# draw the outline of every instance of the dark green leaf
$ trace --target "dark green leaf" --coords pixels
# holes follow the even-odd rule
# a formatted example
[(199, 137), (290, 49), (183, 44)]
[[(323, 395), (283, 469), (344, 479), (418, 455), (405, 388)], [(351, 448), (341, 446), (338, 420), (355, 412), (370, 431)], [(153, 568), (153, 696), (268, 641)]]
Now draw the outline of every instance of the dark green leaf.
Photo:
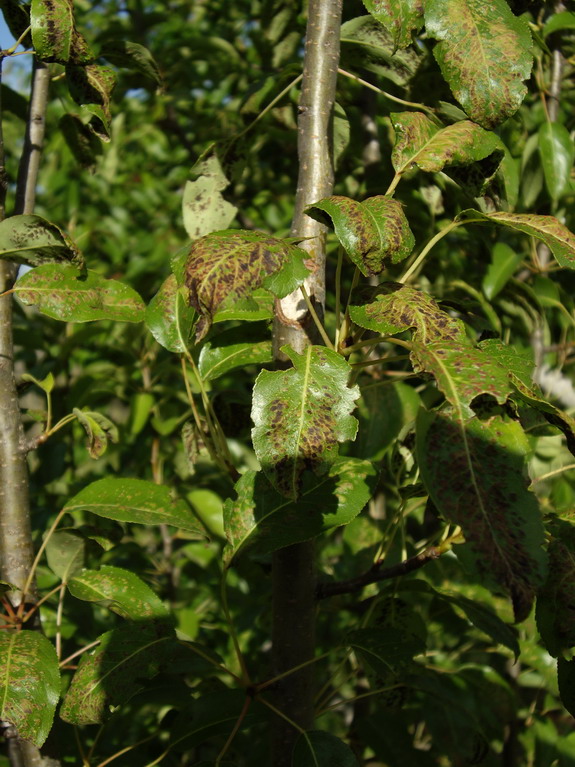
[(272, 347), (268, 331), (263, 335), (260, 328), (256, 326), (254, 331), (249, 330), (252, 326), (234, 328), (218, 335), (209, 342), (203, 344), (198, 361), (198, 367), (203, 380), (213, 380), (235, 368), (248, 365), (268, 363), (272, 361)]
[(467, 598), (460, 595), (448, 595), (440, 594), (441, 597), (446, 599), (457, 606), (463, 611), (470, 622), (477, 628), (486, 634), (497, 643), (509, 648), (514, 654), (516, 659), (519, 658), (520, 650), (517, 633), (515, 629), (500, 619), (495, 612), (479, 602)]
[(84, 168), (92, 168), (95, 164), (99, 155), (101, 154), (101, 143), (90, 128), (77, 116), (72, 114), (66, 114), (60, 118), (59, 126), (62, 134), (69, 148), (79, 165)]
[(158, 85), (162, 85), (162, 77), (158, 66), (151, 53), (147, 48), (140, 44), (124, 40), (118, 39), (108, 41), (103, 44), (100, 50), (99, 55), (107, 60), (115, 66), (129, 69), (139, 73), (151, 79)]
[(173, 497), (169, 487), (138, 479), (107, 478), (91, 483), (66, 503), (65, 510), (72, 513), (77, 510), (88, 510), (99, 516), (123, 522), (146, 524), (168, 524), (189, 531), (201, 534), (201, 527), (185, 502)]
[(360, 396), (358, 387), (348, 388), (347, 384), (351, 370), (344, 358), (332, 350), (317, 346), (308, 346), (301, 355), (290, 348), (284, 347), (285, 352), (293, 362), (294, 368), (287, 370), (261, 372), (256, 381), (253, 393), (252, 419), (255, 425), (252, 436), (255, 452), (268, 478), (281, 494), (295, 500), (298, 496), (302, 475), (305, 469), (311, 469), (318, 475), (325, 474), (338, 455), (338, 443), (356, 438), (357, 421), (351, 414), (356, 399)]
[(61, 579), (63, 583), (67, 583), (84, 565), (86, 550), (86, 540), (84, 536), (75, 530), (57, 530), (50, 537), (46, 546), (46, 556), (49, 567)]
[(575, 647), (575, 614), (573, 608), (575, 604), (575, 527), (567, 521), (553, 520), (550, 525), (552, 537), (548, 547), (549, 567), (547, 579), (538, 595), (536, 610), (537, 627), (546, 648), (553, 657), (559, 657), (563, 651)]
[(280, 297), (284, 297), (301, 285), (309, 273), (304, 261), (307, 257), (306, 252), (286, 241), (255, 231), (225, 230), (204, 236), (193, 244), (186, 264), (186, 285), (190, 292), (190, 302), (201, 316), (196, 328), (196, 341), (200, 341), (208, 331), (216, 311), (250, 295), (255, 289), (263, 287)]
[(23, 275), (16, 284), (14, 290), (23, 303), (29, 305), (36, 305), (40, 312), (56, 319), (71, 322), (84, 322), (105, 319), (127, 322), (139, 322), (143, 320), (145, 307), (141, 298), (130, 286), (115, 280), (106, 279), (91, 270), (84, 274), (72, 266), (54, 265), (45, 265), (36, 268)]
[(110, 139), (110, 98), (116, 82), (116, 76), (111, 68), (92, 63), (84, 65), (68, 64), (66, 68), (66, 76), (71, 96), (80, 105), (84, 107), (86, 111), (92, 115), (90, 125), (94, 131), (102, 140), (106, 141)]
[(498, 339), (486, 339), (478, 343), (478, 347), (496, 361), (510, 373), (512, 373), (516, 376), (525, 384), (530, 386), (532, 381), (532, 375), (534, 366), (533, 357), (533, 353), (531, 349), (522, 349), (518, 344), (511, 346), (503, 343)]
[(39, 216), (33, 215), (15, 215), (0, 222), (0, 258), (6, 259), (34, 267), (53, 262), (71, 263), (82, 269), (84, 265), (84, 260), (78, 248), (66, 234), (57, 226)]
[(395, 382), (390, 385), (367, 387), (362, 392), (362, 397), (359, 403), (358, 419), (360, 424), (357, 439), (353, 449), (353, 455), (373, 461), (380, 460), (398, 436), (414, 422), (421, 403), (420, 397), (413, 387), (400, 382)]
[[(0, 8), (7, 26), (11, 34), (15, 40), (19, 39), (30, 26), (30, 12), (29, 7), (23, 5), (17, 0), (0, 0)], [(31, 47), (31, 38), (28, 33), (21, 43), (28, 48)]]
[(323, 199), (306, 208), (306, 214), (326, 224), (332, 223), (337, 237), (351, 259), (365, 276), (378, 274), (384, 270), (389, 263), (398, 263), (408, 257), (412, 251), (415, 241), (404, 213), (402, 203), (382, 195), (369, 198), (360, 203), (346, 197), (336, 195)]
[(292, 757), (292, 767), (359, 767), (358, 762), (352, 750), (341, 740), (329, 732), (313, 731), (302, 732), (296, 740)]
[(485, 295), (490, 301), (498, 295), (513, 275), (523, 260), (523, 256), (516, 253), (508, 244), (501, 242), (497, 242), (493, 247), (491, 253), (491, 262), (485, 275), (482, 282), (482, 288)]
[(550, 403), (541, 396), (512, 372), (510, 374), (510, 380), (520, 398), (536, 410), (542, 413), (543, 417), (550, 423), (562, 431), (566, 438), (567, 445), (572, 454), (575, 455), (575, 419)]
[(486, 128), (494, 127), (515, 113), (523, 101), (526, 91), (523, 81), (530, 76), (532, 64), (531, 37), (528, 26), (524, 19), (514, 17), (505, 0), (490, 0), (489, 4), (481, 0), (425, 0), (425, 27), (429, 36), (439, 41), (433, 50), (442, 72), (454, 95), (471, 119)]
[(386, 626), (382, 628), (369, 628), (352, 631), (346, 638), (346, 644), (359, 652), (375, 673), (384, 675), (388, 672), (410, 663), (414, 656), (425, 653), (426, 645), (425, 640), (418, 636), (401, 628), (390, 626)]
[(398, 48), (406, 48), (412, 41), (412, 31), (418, 32), (423, 24), (423, 0), (363, 0), (365, 7), (375, 19), (391, 32), (394, 46)]
[(538, 133), (539, 143), (539, 150), (547, 189), (552, 199), (557, 200), (561, 197), (568, 187), (575, 154), (575, 148), (569, 132), (566, 127), (556, 122), (545, 122), (540, 128)]
[(70, 57), (73, 40), (75, 35), (74, 20), (74, 9), (72, 0), (32, 0), (30, 8), (30, 18), (32, 39), (36, 55), (42, 60), (52, 62), (67, 63)]
[(575, 718), (575, 660), (567, 660), (559, 657), (557, 666), (558, 676), (558, 683), (561, 700), (564, 706), (571, 715)]
[(157, 342), (162, 346), (172, 352), (183, 353), (188, 347), (192, 327), (196, 317), (195, 310), (187, 305), (184, 294), (183, 289), (178, 287), (175, 277), (172, 273), (164, 282), (146, 309), (145, 320), (147, 326)]
[(90, 456), (95, 459), (99, 458), (106, 452), (109, 442), (118, 443), (119, 434), (116, 425), (105, 416), (99, 413), (74, 408), (73, 413), (85, 430), (88, 437), (87, 448)]
[(572, 11), (565, 11), (552, 14), (545, 24), (543, 30), (543, 36), (546, 37), (556, 31), (563, 30), (568, 30), (575, 29), (575, 13)]
[(37, 631), (23, 630), (17, 632), (0, 631), (0, 666), (2, 670), (0, 688), (0, 719), (15, 725), (21, 738), (30, 741), (39, 747), (44, 743), (51, 729), (55, 708), (60, 696), (60, 678), (58, 660), (54, 648), (49, 640)]

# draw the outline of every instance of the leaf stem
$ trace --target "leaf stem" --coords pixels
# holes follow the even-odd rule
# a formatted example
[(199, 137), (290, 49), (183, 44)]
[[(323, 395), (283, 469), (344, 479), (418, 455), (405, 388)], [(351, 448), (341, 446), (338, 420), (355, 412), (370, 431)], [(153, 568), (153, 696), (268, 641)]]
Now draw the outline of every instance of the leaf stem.
[(219, 753), (216, 759), (214, 767), (219, 767), (222, 759), (225, 755), (234, 739), (239, 729), (249, 710), (252, 700), (251, 696), (246, 695), (242, 709), (227, 740)]
[(59, 667), (64, 668), (69, 662), (82, 654), (87, 651), (100, 644), (101, 639), (97, 639), (84, 647), (76, 651), (69, 656), (63, 660), (59, 662)]
[(535, 478), (531, 480), (531, 485), (548, 479), (552, 477), (562, 473), (570, 470), (575, 469), (575, 462), (561, 467), (557, 469)]
[(309, 312), (324, 343), (327, 347), (333, 350), (333, 345), (326, 332), (317, 314), (303, 283), (300, 288)]
[(303, 77), (303, 73), (301, 73), (293, 80), (255, 117), (253, 121), (240, 132), (231, 138), (232, 140), (236, 140), (242, 137), (254, 127), (288, 92), (301, 81)]
[(29, 570), (22, 592), (21, 605), (23, 610), (26, 596), (34, 579), (35, 573), (36, 570), (41, 557), (50, 539), (56, 528), (66, 513), (65, 507), (59, 512), (44, 538)]
[(220, 591), (222, 606), (226, 622), (228, 626), (236, 655), (241, 671), (241, 682), (244, 687), (250, 686), (251, 682), (250, 678), (240, 646), (236, 630), (229, 610), (227, 598), (227, 571), (223, 571), (220, 583)]
[(31, 26), (28, 26), (24, 31), (19, 37), (11, 48), (2, 51), (2, 54), (8, 56), (12, 56), (20, 45), (24, 39), (29, 33), (31, 30)]
[(150, 741), (157, 737), (157, 733), (155, 733), (133, 744), (122, 749), (104, 760), (96, 765), (96, 767), (104, 767), (114, 761), (121, 756), (136, 748), (141, 745)]
[(334, 346), (337, 349), (339, 345), (339, 340), (341, 321), (340, 312), (341, 314), (341, 280), (343, 261), (343, 248), (340, 244), (338, 248), (337, 261), (335, 277), (335, 319), (336, 323), (335, 342)]
[(404, 284), (410, 278), (419, 267), (432, 248), (444, 237), (456, 228), (470, 222), (453, 221), (439, 232), (431, 239), (404, 273), (397, 281), (398, 282)]
[(393, 194), (402, 177), (402, 173), (396, 172), (388, 188), (384, 194), (387, 196), (393, 196)]
[(327, 657), (332, 653), (326, 652), (320, 655), (302, 663), (263, 682), (256, 685), (256, 692), (258, 693), (262, 690), (274, 684), (278, 681), (305, 667), (315, 663)]
[(216, 661), (207, 654), (201, 651), (198, 647), (183, 640), (177, 640), (181, 645), (192, 652), (196, 653), (200, 657), (210, 663), (216, 668), (232, 677), (236, 681), (241, 682), (240, 678), (229, 669)]
[(381, 89), (356, 75), (338, 67), (338, 73), (343, 75), (361, 84), (367, 88), (379, 94), (392, 101), (408, 107), (424, 111), (434, 116), (435, 114), (435, 110), (421, 103), (407, 101), (391, 94)]
[(288, 717), (281, 711), (273, 705), (266, 699), (262, 697), (258, 696), (257, 700), (267, 707), (274, 713), (290, 725), (301, 734), (305, 734), (305, 730), (301, 727), (294, 721)]

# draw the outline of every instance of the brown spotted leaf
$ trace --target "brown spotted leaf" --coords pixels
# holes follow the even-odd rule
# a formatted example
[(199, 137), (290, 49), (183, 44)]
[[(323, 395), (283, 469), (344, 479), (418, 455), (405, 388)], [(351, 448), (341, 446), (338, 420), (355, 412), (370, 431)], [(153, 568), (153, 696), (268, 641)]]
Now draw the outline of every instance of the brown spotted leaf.
[(508, 227), (535, 237), (547, 244), (560, 266), (575, 269), (575, 235), (554, 217), (543, 215), (510, 213), (504, 211), (487, 214), (472, 209), (468, 209), (459, 214), (457, 219), (471, 223), (491, 222)]
[(550, 403), (542, 397), (516, 375), (511, 371), (509, 375), (511, 383), (521, 399), (543, 415), (548, 422), (559, 429), (565, 435), (567, 446), (571, 453), (575, 456), (575, 419)]
[(71, 263), (83, 270), (84, 260), (77, 246), (60, 228), (40, 216), (26, 214), (12, 216), (0, 222), (0, 259), (6, 259), (34, 267), (44, 264), (58, 262)]
[(92, 63), (84, 65), (76, 64), (68, 64), (66, 68), (66, 77), (70, 93), (75, 102), (83, 107), (92, 117), (89, 124), (95, 134), (105, 141), (110, 141), (110, 125), (111, 121), (110, 104), (111, 97), (116, 81), (116, 76), (112, 68)]
[(562, 519), (552, 518), (549, 525), (551, 540), (548, 547), (549, 565), (547, 580), (539, 592), (536, 611), (537, 627), (546, 648), (553, 657), (558, 657), (565, 650), (575, 647), (575, 526)]
[(359, 326), (388, 336), (409, 329), (414, 328), (414, 339), (424, 344), (432, 341), (443, 340), (455, 341), (466, 344), (465, 328), (461, 320), (453, 318), (439, 307), (436, 301), (424, 292), (402, 284), (401, 283), (383, 283), (377, 290), (373, 301), (362, 306), (350, 306), (350, 318)]
[(262, 371), (257, 378), (253, 394), (252, 419), (255, 425), (252, 435), (255, 452), (266, 475), (274, 487), (284, 496), (294, 499), (299, 497), (303, 472), (308, 468), (318, 475), (325, 474), (338, 456), (338, 443), (356, 438), (357, 421), (351, 414), (359, 394), (359, 387), (347, 388), (351, 368), (343, 357), (331, 350), (317, 346), (310, 346), (300, 355), (288, 347), (282, 347), (293, 363), (293, 369), (278, 371)]
[(392, 153), (392, 163), (396, 173), (403, 173), (415, 166), (427, 172), (438, 172), (449, 166), (467, 166), (492, 157), (494, 164), (501, 160), (504, 153), (503, 144), (497, 135), (468, 120), (464, 120), (445, 127), (439, 125), (421, 112), (392, 113), (391, 117), (396, 136), (394, 147)]
[(491, 395), (499, 404), (504, 404), (511, 393), (511, 385), (508, 378), (508, 372), (498, 361), (482, 350), (457, 341), (437, 341), (425, 343), (418, 339), (413, 344), (411, 359), (416, 372), (426, 372), (434, 376), (438, 387), (462, 419), (473, 416), (471, 404), (476, 397), (485, 394)]
[(75, 32), (74, 23), (74, 10), (72, 0), (32, 0), (30, 8), (30, 18), (32, 38), (36, 56), (45, 61), (67, 63), (69, 59)]
[(371, 15), (391, 33), (395, 48), (404, 48), (412, 43), (412, 31), (418, 31), (423, 24), (423, 0), (363, 0), (364, 5)]
[(531, 35), (525, 20), (515, 17), (504, 0), (425, 0), (425, 27), (429, 36), (439, 41), (433, 50), (443, 75), (455, 97), (472, 120), (487, 128), (494, 127), (515, 113), (521, 104), (526, 93), (524, 81), (530, 76), (533, 58), (531, 50)]
[(326, 225), (333, 225), (337, 238), (353, 262), (365, 276), (378, 274), (384, 270), (389, 263), (396, 264), (408, 257), (412, 251), (415, 241), (404, 213), (402, 204), (390, 197), (381, 195), (369, 198), (360, 203), (344, 196), (336, 195), (323, 199), (306, 208), (306, 213)]
[(432, 412), (421, 410), (417, 420), (416, 450), (422, 479), (436, 507), (447, 520), (462, 527), (466, 545), (456, 547), (456, 552), (466, 567), (474, 571), (487, 586), (497, 593), (502, 591), (512, 597), (516, 622), (525, 619), (530, 611), (537, 587), (541, 585), (545, 574), (544, 533), (541, 516), (535, 496), (528, 491), (524, 476), (525, 460), (531, 448), (518, 422), (505, 420), (498, 414), (484, 421), (476, 417), (466, 418), (456, 411)]
[(208, 332), (215, 313), (251, 295), (257, 288), (264, 287), (278, 297), (284, 297), (301, 285), (309, 272), (304, 263), (307, 254), (296, 246), (288, 242), (257, 231), (235, 230), (224, 230), (206, 235), (193, 243), (185, 267), (185, 282), (189, 292), (190, 303), (200, 315), (196, 328), (196, 341), (201, 340)]

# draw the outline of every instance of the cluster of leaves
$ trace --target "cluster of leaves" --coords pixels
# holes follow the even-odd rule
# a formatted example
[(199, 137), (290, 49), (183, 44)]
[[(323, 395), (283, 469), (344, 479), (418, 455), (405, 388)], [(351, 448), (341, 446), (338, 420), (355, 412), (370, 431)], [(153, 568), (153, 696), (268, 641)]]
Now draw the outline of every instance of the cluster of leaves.
[[(319, 570), (317, 730), (302, 734), (293, 757), (297, 765), (478, 763), (527, 762), (571, 764), (574, 746), (565, 707), (573, 712), (573, 471), (574, 420), (560, 407), (572, 408), (573, 274), (572, 89), (551, 94), (560, 106), (553, 120), (548, 95), (562, 50), (564, 82), (572, 79), (574, 17), (534, 2), (523, 15), (503, 0), (395, 0), (346, 4), (334, 137), (338, 193), (309, 206), (307, 213), (331, 227), (324, 346), (311, 346), (285, 370), (272, 370), (270, 330), (274, 299), (300, 288), (307, 274), (304, 252), (283, 236), (289, 226), (302, 17), (282, 1), (211, 3), (188, 20), (189, 3), (140, 4), (124, 22), (111, 3), (76, 10), (65, 0), (2, 7), (22, 17), (13, 34), (22, 35), (29, 24), (36, 55), (67, 76), (54, 84), (47, 151), (60, 160), (43, 171), (39, 216), (12, 216), (0, 224), (0, 256), (34, 267), (13, 287), (19, 302), (16, 335), (22, 365), (30, 444), (43, 635), (30, 629), (35, 608), (8, 605), (0, 649), (5, 669), (1, 717), (38, 745), (57, 740), (62, 764), (79, 762), (69, 725), (82, 726), (81, 759), (90, 765), (122, 752), (123, 764), (244, 764), (267, 759), (266, 733), (273, 714), (268, 697), (269, 557), (280, 547), (317, 537)], [(119, 73), (119, 116), (110, 118), (112, 76), (99, 59), (133, 69)], [(114, 44), (130, 25), (139, 42)], [(184, 230), (172, 227), (182, 197)], [(84, 107), (80, 115), (68, 111), (69, 96)], [(149, 91), (129, 95), (144, 75)], [(194, 94), (194, 127), (189, 127), (190, 86)], [(91, 271), (65, 230), (84, 247)], [(8, 141), (20, 117), (8, 115)], [(363, 587), (362, 602), (346, 596)], [(397, 577), (425, 563), (415, 576)]]

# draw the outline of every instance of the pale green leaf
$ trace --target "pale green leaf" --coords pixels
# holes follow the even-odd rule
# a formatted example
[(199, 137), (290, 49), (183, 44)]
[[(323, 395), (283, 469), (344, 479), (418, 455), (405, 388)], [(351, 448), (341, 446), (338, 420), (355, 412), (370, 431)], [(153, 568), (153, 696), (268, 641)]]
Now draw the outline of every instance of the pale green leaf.
[(575, 154), (575, 148), (569, 132), (565, 126), (555, 122), (545, 122), (540, 128), (538, 133), (539, 143), (539, 149), (547, 190), (553, 200), (557, 200), (564, 194), (568, 187)]
[(86, 538), (80, 533), (72, 529), (56, 530), (50, 537), (46, 546), (46, 554), (48, 565), (53, 572), (61, 579), (63, 583), (67, 583), (84, 565), (86, 550)]
[(84, 268), (84, 260), (78, 248), (68, 236), (57, 226), (39, 216), (26, 214), (9, 217), (0, 222), (0, 258), (35, 267), (55, 262), (72, 263), (80, 269)]
[(513, 275), (523, 260), (523, 255), (516, 253), (508, 244), (501, 242), (497, 242), (493, 247), (491, 253), (491, 262), (485, 275), (482, 282), (482, 288), (486, 298), (490, 301), (498, 295)]

